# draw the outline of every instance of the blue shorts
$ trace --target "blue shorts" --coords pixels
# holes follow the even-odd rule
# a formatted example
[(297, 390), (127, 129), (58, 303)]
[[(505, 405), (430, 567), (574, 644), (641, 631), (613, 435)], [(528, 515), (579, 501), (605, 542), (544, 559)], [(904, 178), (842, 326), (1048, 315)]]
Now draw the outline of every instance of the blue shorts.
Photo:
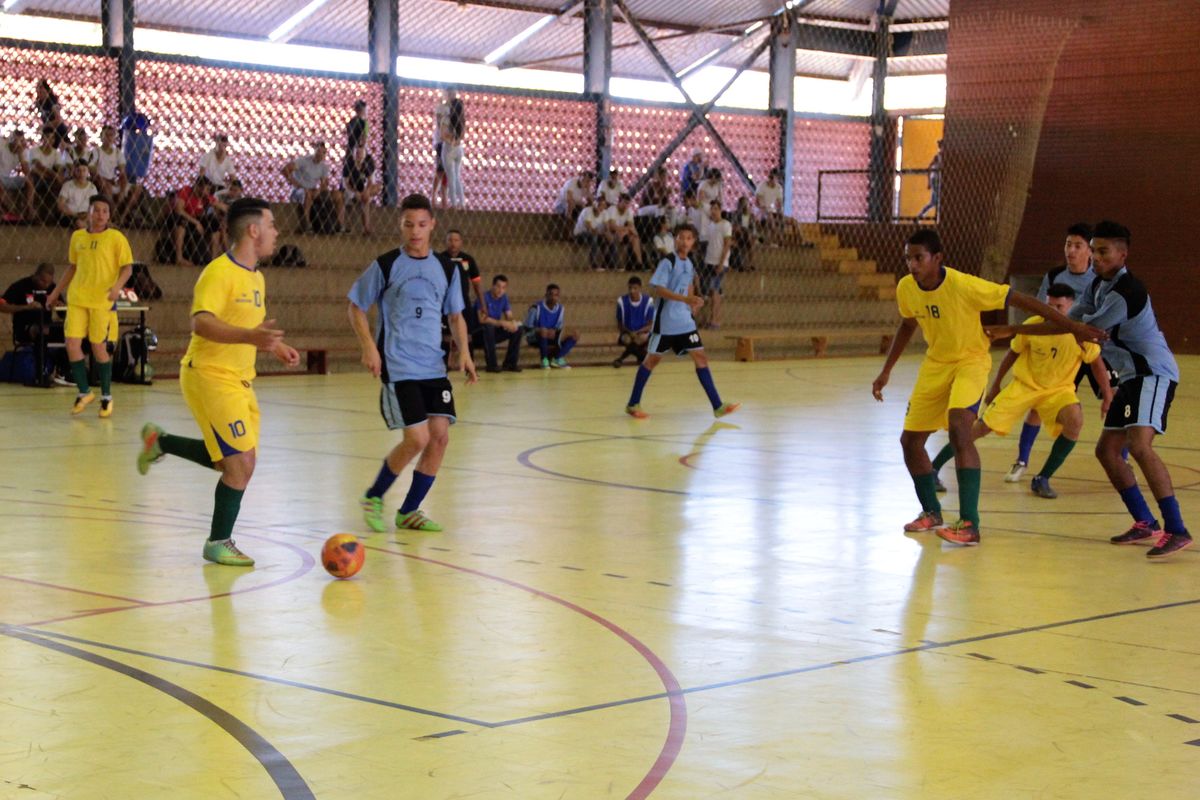
[(1133, 427), (1150, 427), (1160, 434), (1166, 433), (1168, 413), (1178, 384), (1168, 378), (1159, 376), (1138, 376), (1122, 383), (1118, 386), (1104, 424), (1104, 430), (1122, 430)]
[(700, 281), (700, 294), (704, 296), (712, 293), (723, 294), (722, 284), (725, 272), (720, 270), (718, 266), (704, 263), (698, 266), (698, 273)]

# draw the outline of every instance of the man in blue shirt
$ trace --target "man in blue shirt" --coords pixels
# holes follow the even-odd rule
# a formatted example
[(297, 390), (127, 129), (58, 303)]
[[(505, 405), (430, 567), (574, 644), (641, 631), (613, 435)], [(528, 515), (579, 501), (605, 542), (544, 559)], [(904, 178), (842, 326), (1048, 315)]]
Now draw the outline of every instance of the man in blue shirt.
[[(377, 257), (349, 290), (349, 319), (362, 347), (362, 364), (382, 382), (380, 409), (389, 430), (403, 429), (403, 440), (390, 451), (373, 484), (359, 501), (367, 524), (374, 532), (385, 532), (382, 498), (405, 466), (419, 455), (409, 491), (395, 518), (396, 528), (435, 532), (443, 528), (425, 516), (419, 507), (433, 483), (447, 447), (449, 426), (456, 420), (451, 386), (441, 351), (441, 317), (446, 315), (468, 383), (475, 383), (477, 376), (468, 346), (460, 277), (454, 264), (431, 253), (430, 242), (436, 222), (426, 196), (412, 193), (401, 204), (402, 247)], [(366, 314), (373, 305), (379, 308), (374, 336)]]
[(638, 369), (626, 413), (639, 420), (650, 416), (640, 408), (641, 396), (653, 370), (666, 352), (674, 352), (677, 356), (686, 353), (693, 359), (698, 378), (712, 405), (715, 416), (719, 418), (736, 411), (741, 403), (723, 403), (715, 387), (692, 312), (704, 305), (704, 298), (695, 294), (696, 271), (688, 256), (697, 240), (697, 230), (692, 224), (684, 223), (677, 226), (674, 231), (675, 253), (662, 259), (650, 281), (651, 293), (657, 300), (651, 335), (648, 342), (648, 355)]
[[(1038, 290), (1037, 299), (1043, 303), (1048, 302), (1049, 288), (1057, 282), (1072, 288), (1075, 298), (1082, 297), (1096, 277), (1091, 264), (1091, 249), (1092, 227), (1086, 223), (1076, 223), (1067, 228), (1064, 246), (1064, 263), (1047, 272)], [(1041, 429), (1041, 420), (1036, 410), (1029, 413), (1020, 433), (1017, 457), (1005, 478), (1005, 482), (1014, 483), (1019, 482), (1027, 469), (1033, 445)], [(1100, 387), (1088, 365), (1082, 365), (1076, 379), (1076, 387), (1086, 374), (1097, 397), (1100, 398)], [(1117, 384), (1115, 378), (1111, 382)]]
[(626, 357), (633, 355), (639, 364), (645, 360), (647, 345), (654, 318), (654, 308), (651, 298), (647, 295), (642, 294), (642, 282), (640, 277), (634, 276), (628, 280), (628, 293), (617, 299), (616, 308), (616, 318), (618, 329), (618, 343), (625, 348), (622, 354), (613, 361), (613, 368), (619, 368)]
[(565, 315), (565, 308), (560, 302), (560, 286), (552, 283), (547, 286), (544, 299), (530, 307), (526, 320), (527, 336), (532, 344), (536, 344), (539, 348), (541, 356), (541, 368), (570, 369), (565, 357), (579, 341), (578, 331), (564, 329)]
[[(1128, 531), (1110, 539), (1115, 545), (1154, 540), (1156, 545), (1147, 552), (1148, 558), (1162, 558), (1192, 545), (1192, 538), (1185, 528), (1168, 469), (1153, 448), (1153, 437), (1166, 431), (1168, 413), (1179, 381), (1179, 369), (1157, 322), (1146, 288), (1126, 267), (1130, 238), (1128, 228), (1108, 220), (1095, 225), (1092, 241), (1093, 264), (1098, 277), (1072, 308), (1069, 316), (1108, 331), (1111, 339), (1102, 346), (1105, 359), (1118, 374), (1119, 384), (1095, 453), (1135, 521)], [(1163, 520), (1162, 530), (1141, 494), (1135, 475), (1121, 453), (1126, 447), (1141, 469), (1157, 501)]]
[(506, 293), (508, 279), (504, 274), (498, 274), (493, 279), (490, 291), (483, 294), (477, 306), (486, 363), (486, 372), (497, 373), (503, 370), (497, 365), (496, 352), (498, 343), (508, 342), (503, 371), (520, 372), (522, 368), (518, 366), (520, 343), (524, 327), (513, 318), (510, 300)]

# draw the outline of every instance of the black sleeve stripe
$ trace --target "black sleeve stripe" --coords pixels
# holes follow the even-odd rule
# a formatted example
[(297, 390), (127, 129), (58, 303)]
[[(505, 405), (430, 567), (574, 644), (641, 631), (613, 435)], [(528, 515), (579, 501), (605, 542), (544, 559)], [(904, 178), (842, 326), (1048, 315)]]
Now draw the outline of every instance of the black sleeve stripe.
[(1142, 312), (1148, 303), (1148, 294), (1143, 284), (1130, 273), (1126, 272), (1116, 283), (1113, 290), (1125, 300), (1127, 308), (1127, 318), (1132, 319)]

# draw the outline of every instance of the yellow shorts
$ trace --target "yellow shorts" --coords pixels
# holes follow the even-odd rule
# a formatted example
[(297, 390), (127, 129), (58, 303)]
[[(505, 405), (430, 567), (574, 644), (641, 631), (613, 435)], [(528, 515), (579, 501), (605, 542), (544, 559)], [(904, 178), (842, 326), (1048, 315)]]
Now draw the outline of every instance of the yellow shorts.
[(1031, 409), (1036, 410), (1051, 438), (1057, 438), (1063, 429), (1057, 419), (1062, 409), (1080, 403), (1074, 386), (1040, 390), (1015, 380), (1007, 385), (987, 408), (982, 416), (982, 421), (993, 431), (1000, 435), (1007, 435), (1015, 424), (1024, 418)]
[(964, 361), (948, 363), (927, 359), (922, 363), (910, 399), (904, 422), (904, 430), (921, 432), (948, 429), (948, 410), (953, 409), (973, 409), (977, 412), (986, 388), (991, 366), (991, 355), (987, 354), (982, 357)]
[(249, 383), (221, 371), (185, 366), (181, 367), (180, 384), (184, 398), (200, 429), (210, 458), (216, 462), (233, 455), (254, 450), (258, 444), (260, 415), (256, 397)]
[(116, 343), (118, 336), (118, 318), (115, 310), (93, 308), (76, 305), (68, 305), (64, 327), (64, 337), (70, 339), (87, 339), (94, 344), (107, 341)]

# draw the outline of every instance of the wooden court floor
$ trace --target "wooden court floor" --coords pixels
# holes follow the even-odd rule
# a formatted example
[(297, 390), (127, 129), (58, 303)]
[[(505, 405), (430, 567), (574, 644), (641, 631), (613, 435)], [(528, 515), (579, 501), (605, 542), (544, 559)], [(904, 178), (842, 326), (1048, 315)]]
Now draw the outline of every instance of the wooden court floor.
[[(185, 462), (165, 461), (140, 478), (134, 468), (138, 429), (147, 418), (189, 436), (195, 428), (173, 382), (117, 389), (114, 419), (70, 418), (71, 391), (0, 387), (0, 553), (0, 798), (520, 798), (1193, 798), (1200, 793), (1200, 547), (1160, 564), (1106, 541), (1129, 523), (1090, 451), (1098, 430), (1097, 404), (1087, 397), (1084, 440), (1055, 481), (1061, 499), (1047, 502), (1002, 481), (1016, 442), (984, 440), (983, 545), (969, 550), (900, 531), (918, 509), (896, 442), (917, 358), (900, 363), (882, 405), (869, 397), (879, 358), (713, 365), (718, 387), (744, 410), (715, 425), (690, 366), (664, 362), (646, 390), (644, 423), (621, 414), (634, 371), (595, 368), (484, 377), (477, 387), (456, 387), (459, 414), (446, 463), (424, 508), (447, 532), (371, 535), (365, 569), (353, 581), (332, 581), (313, 557), (332, 532), (363, 532), (355, 503), (393, 439), (382, 426), (374, 382), (360, 375), (261, 379), (257, 385), (264, 423), (258, 471), (246, 496), (236, 538), (259, 562), (251, 571), (201, 561), (215, 476)], [(1200, 528), (1200, 359), (1189, 357), (1161, 450), (1174, 475), (1185, 517)], [(405, 475), (387, 499), (394, 510), (408, 485)], [(1049, 451), (1045, 436), (1034, 450), (1035, 467)]]

